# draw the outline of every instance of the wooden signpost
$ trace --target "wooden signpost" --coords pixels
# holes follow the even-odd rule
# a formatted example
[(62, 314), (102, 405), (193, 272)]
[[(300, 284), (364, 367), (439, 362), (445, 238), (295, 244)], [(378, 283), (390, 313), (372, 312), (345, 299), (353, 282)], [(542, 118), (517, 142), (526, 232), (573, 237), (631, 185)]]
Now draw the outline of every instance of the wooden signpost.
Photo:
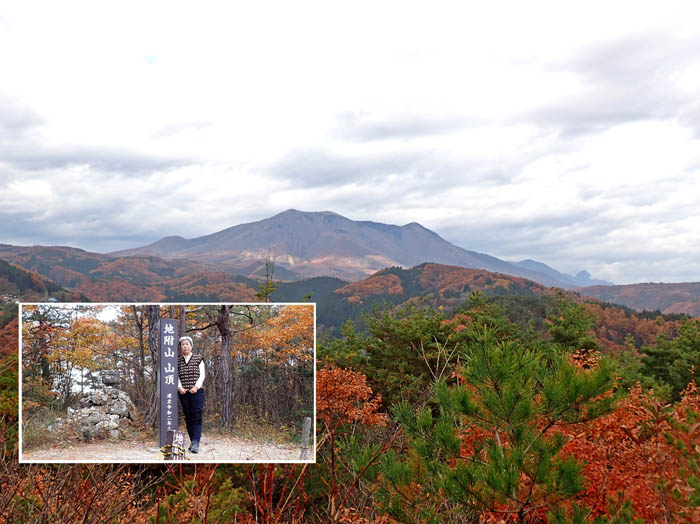
[(300, 460), (308, 460), (309, 456), (309, 442), (311, 426), (312, 421), (310, 417), (306, 417), (304, 421), (302, 436), (302, 446), (300, 456)]
[(159, 375), (158, 390), (160, 402), (159, 411), (159, 445), (162, 450), (167, 445), (171, 446), (164, 453), (167, 459), (172, 452), (178, 450), (172, 447), (176, 441), (181, 441), (184, 448), (184, 435), (179, 438), (174, 437), (168, 442), (168, 431), (178, 432), (178, 395), (177, 391), (178, 375), (178, 321), (174, 319), (160, 319), (160, 352), (159, 365), (160, 371)]

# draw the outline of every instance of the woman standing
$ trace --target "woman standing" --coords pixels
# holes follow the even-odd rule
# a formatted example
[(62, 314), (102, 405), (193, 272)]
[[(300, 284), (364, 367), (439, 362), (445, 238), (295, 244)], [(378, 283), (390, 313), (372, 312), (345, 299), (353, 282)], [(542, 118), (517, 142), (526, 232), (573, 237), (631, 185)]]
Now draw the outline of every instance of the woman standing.
[(194, 453), (198, 453), (201, 434), (204, 399), (204, 390), (202, 386), (205, 378), (205, 369), (202, 355), (196, 355), (192, 354), (193, 342), (190, 336), (184, 336), (179, 339), (180, 353), (178, 360), (178, 391), (180, 400), (185, 418), (187, 430), (191, 444), (188, 450)]

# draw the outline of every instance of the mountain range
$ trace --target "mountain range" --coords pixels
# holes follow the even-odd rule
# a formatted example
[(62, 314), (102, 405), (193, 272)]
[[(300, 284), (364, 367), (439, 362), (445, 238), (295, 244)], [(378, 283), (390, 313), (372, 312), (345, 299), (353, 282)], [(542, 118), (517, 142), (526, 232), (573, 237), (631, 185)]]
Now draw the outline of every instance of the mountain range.
[[(39, 300), (47, 294), (60, 300), (179, 302), (255, 301), (260, 279), (215, 270), (193, 261), (160, 258), (152, 255), (121, 257), (89, 252), (75, 248), (38, 246), (25, 247), (0, 244), (0, 291), (21, 296), (25, 300)], [(496, 295), (541, 295), (543, 289), (553, 290), (527, 279), (479, 270), (433, 264), (422, 264), (410, 269), (395, 267), (383, 269), (365, 279), (352, 282), (329, 276), (279, 282), (271, 300), (299, 302), (309, 296), (319, 304), (319, 320), (328, 323), (329, 319), (347, 319), (371, 308), (377, 302), (400, 303), (423, 296), (432, 305), (451, 307), (467, 299), (471, 290)], [(596, 286), (576, 289), (578, 293), (600, 300), (624, 305), (639, 310), (658, 310), (670, 314), (677, 313), (700, 316), (700, 283), (640, 284), (620, 286)]]
[(264, 260), (270, 255), (274, 257), (277, 277), (284, 280), (291, 280), (319, 276), (331, 276), (351, 281), (363, 279), (384, 268), (395, 266), (407, 268), (430, 262), (501, 273), (529, 279), (545, 285), (569, 289), (597, 284), (604, 285), (610, 282), (591, 279), (589, 274), (583, 271), (574, 276), (561, 273), (543, 263), (532, 260), (508, 262), (490, 255), (467, 250), (450, 243), (434, 232), (415, 222), (400, 226), (368, 221), (354, 221), (333, 212), (304, 212), (291, 209), (272, 217), (255, 222), (237, 225), (209, 235), (188, 239), (177, 236), (169, 236), (146, 246), (109, 253), (114, 257), (135, 256), (154, 256), (170, 259), (196, 261), (215, 266), (219, 269), (246, 276), (260, 275)]
[[(187, 301), (254, 300), (260, 278), (265, 276), (265, 259), (274, 258), (274, 279), (282, 284), (272, 298), (283, 301), (300, 300), (312, 290), (314, 300), (337, 295), (335, 291), (347, 285), (366, 290), (375, 288), (380, 295), (401, 298), (395, 292), (395, 278), (385, 272), (430, 264), (437, 264), (487, 272), (494, 281), (502, 280), (506, 275), (539, 283), (544, 286), (565, 288), (596, 299), (623, 305), (639, 310), (658, 310), (665, 313), (700, 315), (700, 283), (612, 285), (592, 278), (585, 270), (569, 276), (533, 259), (511, 262), (456, 246), (415, 222), (400, 226), (367, 221), (353, 221), (332, 212), (305, 212), (290, 210), (257, 222), (234, 226), (212, 234), (190, 239), (170, 236), (146, 246), (105, 254), (58, 246), (16, 246), (0, 244), (0, 259), (49, 279), (70, 294), (82, 295), (94, 301)], [(18, 289), (16, 269), (0, 271), (0, 286), (11, 292)], [(513, 286), (496, 286), (493, 291), (511, 293)], [(352, 302), (360, 295), (342, 292)]]

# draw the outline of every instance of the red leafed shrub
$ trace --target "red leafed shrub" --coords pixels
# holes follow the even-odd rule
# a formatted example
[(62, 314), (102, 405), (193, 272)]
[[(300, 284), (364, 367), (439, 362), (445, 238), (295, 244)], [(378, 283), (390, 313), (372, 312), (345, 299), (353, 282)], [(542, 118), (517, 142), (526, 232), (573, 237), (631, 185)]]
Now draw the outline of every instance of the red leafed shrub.
[(633, 388), (613, 412), (588, 423), (560, 429), (571, 439), (562, 450), (564, 455), (572, 455), (585, 464), (583, 472), (586, 482), (578, 498), (579, 502), (592, 509), (591, 517), (607, 514), (609, 501), (620, 494), (631, 503), (637, 516), (648, 522), (666, 522), (700, 518), (697, 508), (693, 508), (688, 493), (692, 491), (686, 475), (689, 460), (673, 441), (685, 441), (685, 448), (697, 457), (700, 446), (700, 439), (696, 433), (697, 426), (683, 424), (691, 414), (700, 415), (700, 396), (693, 382), (684, 393), (683, 401), (678, 406), (664, 405), (643, 392), (639, 387)]
[(358, 422), (367, 425), (385, 425), (387, 421), (387, 415), (377, 412), (381, 403), (381, 396), (378, 394), (372, 398), (373, 393), (367, 382), (365, 375), (351, 370), (329, 367), (319, 371), (317, 377), (317, 418), (328, 428), (332, 428), (338, 424)]

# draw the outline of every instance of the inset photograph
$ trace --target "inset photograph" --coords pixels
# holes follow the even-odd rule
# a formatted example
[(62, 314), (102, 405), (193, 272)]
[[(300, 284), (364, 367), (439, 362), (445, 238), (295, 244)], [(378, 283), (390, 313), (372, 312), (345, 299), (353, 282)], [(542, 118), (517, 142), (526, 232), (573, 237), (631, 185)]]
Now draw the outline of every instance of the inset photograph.
[(175, 461), (214, 462), (315, 462), (315, 303), (200, 304), (21, 304), (20, 387), (20, 462), (152, 462)]

